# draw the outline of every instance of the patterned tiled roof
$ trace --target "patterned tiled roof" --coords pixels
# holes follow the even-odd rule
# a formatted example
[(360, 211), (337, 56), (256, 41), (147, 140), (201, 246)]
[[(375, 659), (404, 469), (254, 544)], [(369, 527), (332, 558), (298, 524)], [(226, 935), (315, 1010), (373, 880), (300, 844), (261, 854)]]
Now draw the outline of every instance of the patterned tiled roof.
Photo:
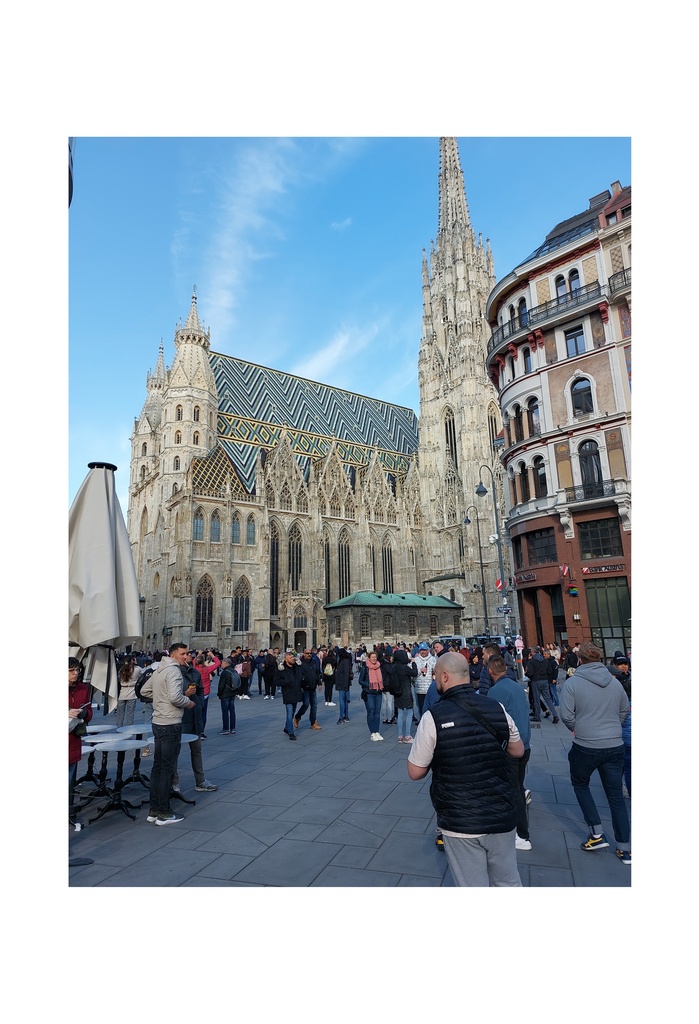
[(284, 429), (302, 470), (307, 470), (309, 461), (324, 457), (335, 440), (339, 456), (347, 465), (366, 466), (375, 449), (388, 473), (401, 474), (407, 472), (410, 455), (418, 448), (418, 420), (413, 410), (316, 382), (229, 356), (211, 352), (210, 359), (219, 394), (219, 409), (217, 429), (219, 443), (230, 459), (241, 481), (250, 491), (254, 483), (254, 469), (258, 450), (262, 447), (269, 449), (276, 445)]

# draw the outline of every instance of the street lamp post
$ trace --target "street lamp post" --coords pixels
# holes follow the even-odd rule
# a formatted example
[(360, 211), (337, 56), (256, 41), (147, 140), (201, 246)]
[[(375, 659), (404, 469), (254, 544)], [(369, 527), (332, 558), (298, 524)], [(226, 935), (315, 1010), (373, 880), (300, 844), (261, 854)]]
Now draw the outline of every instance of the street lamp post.
[(483, 601), (484, 615), (484, 629), (485, 633), (490, 634), (489, 623), (486, 588), (485, 584), (480, 531), (479, 524), (478, 511), (475, 505), (467, 507), (463, 525), (470, 525), (471, 521), (468, 517), (468, 512), (472, 510), (476, 513), (476, 521), (478, 543), (481, 580), (481, 589)]
[(500, 522), (497, 507), (497, 495), (494, 474), (488, 465), (482, 465), (479, 471), (479, 484), (475, 492), (478, 497), (484, 497), (488, 492), (482, 481), (482, 473), (484, 469), (490, 474), (493, 491), (493, 506), (495, 534), (497, 545), (504, 615), (504, 632), (509, 635), (509, 610), (506, 581), (504, 571), (504, 566)]

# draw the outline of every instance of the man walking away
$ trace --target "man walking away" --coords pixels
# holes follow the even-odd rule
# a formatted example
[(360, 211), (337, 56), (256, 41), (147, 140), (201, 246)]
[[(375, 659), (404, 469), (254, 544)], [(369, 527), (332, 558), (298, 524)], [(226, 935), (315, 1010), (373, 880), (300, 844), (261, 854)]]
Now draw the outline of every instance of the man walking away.
[(581, 663), (564, 684), (560, 696), (560, 709), (562, 721), (575, 735), (568, 755), (571, 783), (590, 833), (581, 849), (588, 851), (598, 850), (609, 846), (603, 833), (599, 813), (589, 787), (592, 772), (598, 772), (609, 805), (616, 844), (616, 856), (625, 864), (631, 864), (629, 818), (622, 790), (624, 763), (624, 748), (622, 726), (630, 712), (629, 700), (621, 683), (602, 664), (603, 652), (591, 642), (582, 642), (578, 653)]

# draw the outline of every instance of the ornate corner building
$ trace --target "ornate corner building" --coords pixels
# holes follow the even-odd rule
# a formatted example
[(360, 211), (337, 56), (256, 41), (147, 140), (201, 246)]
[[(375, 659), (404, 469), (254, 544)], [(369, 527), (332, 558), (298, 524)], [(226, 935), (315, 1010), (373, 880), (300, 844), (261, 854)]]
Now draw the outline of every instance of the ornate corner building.
[(534, 252), (495, 286), (488, 299), (487, 314), (492, 332), (487, 357), (490, 377), (499, 394), (506, 441), (502, 459), (506, 480), (507, 520), (522, 633), (530, 643), (593, 640), (609, 655), (630, 649), (631, 525), (630, 435), (631, 431), (631, 189), (615, 181), (609, 190), (590, 198), (588, 208), (554, 227)]
[[(167, 368), (161, 343), (155, 371), (147, 375), (147, 399), (133, 429), (128, 524), (144, 607), (144, 645), (153, 649), (177, 638), (196, 646), (252, 646), (412, 640), (438, 634), (505, 633), (517, 625), (507, 612), (507, 584), (516, 579), (522, 630), (529, 641), (588, 635), (599, 636), (588, 603), (595, 600), (600, 629), (609, 629), (609, 601), (628, 601), (630, 298), (630, 191), (597, 197), (589, 211), (555, 230), (525, 264), (496, 285), (492, 253), (471, 225), (456, 139), (440, 139), (438, 236), (422, 259), (423, 322), (418, 364), (420, 419), (410, 410), (211, 350), (211, 333), (200, 320), (195, 290), (186, 321), (175, 329), (173, 363)], [(514, 561), (511, 566), (505, 526), (509, 527)], [(576, 602), (568, 582), (580, 587)]]

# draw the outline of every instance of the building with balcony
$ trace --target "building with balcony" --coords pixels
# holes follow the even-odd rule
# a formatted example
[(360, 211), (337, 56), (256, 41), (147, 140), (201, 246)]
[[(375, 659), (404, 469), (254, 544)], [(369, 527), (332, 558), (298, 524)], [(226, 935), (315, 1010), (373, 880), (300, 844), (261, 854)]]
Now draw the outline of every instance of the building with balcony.
[(610, 189), (590, 198), (588, 208), (554, 227), (538, 248), (491, 290), (485, 311), (492, 332), (487, 355), (488, 376), (498, 391), (505, 443), (501, 456), (505, 478), (506, 525), (512, 549), (513, 581), (516, 589), (522, 634), (529, 643), (595, 641), (609, 657), (630, 647), (631, 429), (631, 188), (614, 181)]

